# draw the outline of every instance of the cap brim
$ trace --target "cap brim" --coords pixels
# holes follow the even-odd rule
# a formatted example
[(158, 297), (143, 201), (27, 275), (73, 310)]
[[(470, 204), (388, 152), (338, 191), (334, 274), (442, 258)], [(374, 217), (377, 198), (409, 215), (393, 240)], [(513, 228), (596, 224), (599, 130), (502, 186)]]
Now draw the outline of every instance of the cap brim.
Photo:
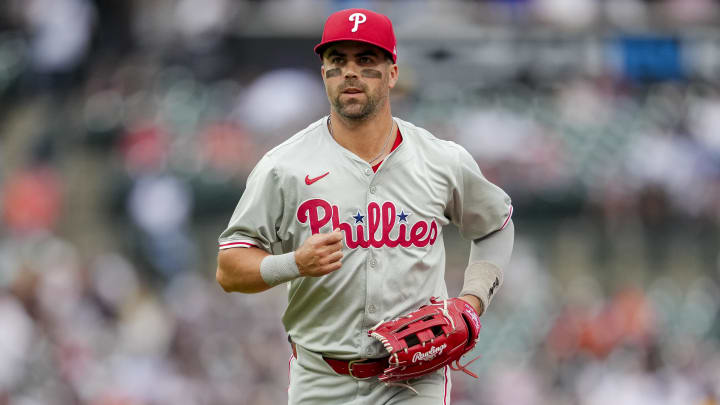
[(359, 42), (369, 44), (375, 46), (388, 53), (392, 57), (393, 63), (396, 63), (397, 56), (390, 50), (375, 42), (371, 41), (349, 37), (347, 38), (337, 38), (330, 41), (320, 43), (314, 47), (314, 52), (318, 54), (322, 58), (322, 54), (327, 47), (339, 42), (348, 41)]

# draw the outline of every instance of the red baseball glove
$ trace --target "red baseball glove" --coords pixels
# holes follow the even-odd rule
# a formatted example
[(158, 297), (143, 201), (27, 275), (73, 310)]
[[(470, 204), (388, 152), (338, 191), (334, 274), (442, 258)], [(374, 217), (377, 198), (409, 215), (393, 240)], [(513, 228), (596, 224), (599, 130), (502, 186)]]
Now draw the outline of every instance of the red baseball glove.
[(389, 365), (379, 377), (381, 381), (388, 383), (402, 381), (422, 376), (449, 364), (453, 370), (461, 370), (476, 378), (478, 376), (465, 368), (476, 358), (464, 365), (459, 364), (460, 357), (475, 346), (481, 326), (478, 314), (471, 305), (459, 298), (454, 298), (440, 301), (433, 297), (430, 305), (424, 305), (417, 310), (393, 320), (381, 323), (368, 331), (369, 335), (381, 341), (390, 355)]

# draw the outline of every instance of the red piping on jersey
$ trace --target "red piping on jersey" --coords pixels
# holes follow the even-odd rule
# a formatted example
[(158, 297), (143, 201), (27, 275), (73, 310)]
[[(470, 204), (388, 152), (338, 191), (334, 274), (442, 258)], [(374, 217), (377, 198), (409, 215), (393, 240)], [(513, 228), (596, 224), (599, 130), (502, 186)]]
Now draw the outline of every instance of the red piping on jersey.
[(512, 216), (513, 212), (513, 207), (511, 204), (508, 216), (503, 224), (500, 229), (501, 230), (502, 230), (506, 227)]
[(447, 405), (447, 395), (448, 393), (447, 388), (448, 382), (447, 367), (448, 369), (447, 365), (444, 369), (444, 387), (443, 404), (446, 405)]
[(219, 248), (232, 247), (258, 247), (257, 245), (249, 242), (230, 242), (223, 244), (219, 245)]
[[(400, 144), (403, 138), (398, 127), (397, 132), (397, 136), (395, 141), (392, 147), (390, 152), (394, 151)], [(372, 171), (377, 172), (377, 171), (384, 160), (382, 160), (371, 168), (374, 170)]]

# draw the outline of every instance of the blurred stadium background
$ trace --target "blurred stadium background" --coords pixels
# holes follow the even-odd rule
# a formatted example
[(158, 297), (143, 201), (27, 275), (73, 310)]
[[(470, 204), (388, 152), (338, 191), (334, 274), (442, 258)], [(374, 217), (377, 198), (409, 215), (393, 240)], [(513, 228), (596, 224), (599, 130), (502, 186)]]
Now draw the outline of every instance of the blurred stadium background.
[[(453, 404), (717, 405), (720, 392), (720, 256), (720, 2), (711, 0), (537, 0), (436, 1), (58, 0), (2, 0), (0, 8), (0, 405), (283, 404), (286, 400), (288, 348), (280, 321), (286, 300), (282, 287), (259, 295), (224, 294), (214, 281), (217, 240), (243, 190), (246, 175), (265, 151), (329, 111), (312, 47), (318, 40), (325, 17), (337, 9), (360, 6), (384, 12), (394, 20), (399, 41), (400, 84), (393, 94), (393, 113), (463, 145), (473, 153), (486, 175), (513, 196), (517, 237), (514, 258), (504, 288), (484, 318), (477, 366), (480, 382), (455, 372)], [(458, 294), (468, 246), (453, 229), (446, 229), (450, 294)]]

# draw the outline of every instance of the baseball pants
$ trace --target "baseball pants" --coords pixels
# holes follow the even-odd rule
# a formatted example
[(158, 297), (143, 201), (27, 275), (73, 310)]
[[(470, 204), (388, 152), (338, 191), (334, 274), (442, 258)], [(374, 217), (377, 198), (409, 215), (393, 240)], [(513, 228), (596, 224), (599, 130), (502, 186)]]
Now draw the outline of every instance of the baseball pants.
[(350, 376), (337, 374), (322, 358), (320, 354), (309, 351), (297, 345), (297, 358), (293, 357), (290, 361), (290, 382), (288, 392), (288, 405), (411, 405), (449, 405), (451, 385), (449, 371), (447, 367), (417, 379), (413, 379), (408, 382), (419, 394), (405, 387), (397, 385), (386, 385), (374, 377), (366, 380), (358, 380)]

